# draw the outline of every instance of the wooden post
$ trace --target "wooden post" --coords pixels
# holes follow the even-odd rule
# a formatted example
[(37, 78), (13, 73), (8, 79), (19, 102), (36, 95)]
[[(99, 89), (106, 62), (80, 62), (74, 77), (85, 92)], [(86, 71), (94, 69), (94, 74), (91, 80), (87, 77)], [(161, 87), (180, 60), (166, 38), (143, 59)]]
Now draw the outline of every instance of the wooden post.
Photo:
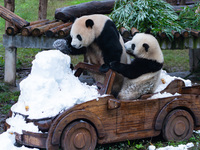
[(5, 47), (5, 67), (4, 78), (4, 82), (14, 86), (16, 86), (16, 58), (17, 48), (15, 47)]
[(191, 49), (190, 47), (189, 52), (189, 59), (190, 71), (193, 72), (199, 72), (200, 70), (200, 48), (198, 49)]
[(39, 20), (44, 19), (46, 19), (47, 15), (47, 10), (48, 0), (39, 0), (39, 5), (38, 18)]
[[(4, 0), (4, 7), (13, 12), (14, 12), (15, 8), (15, 0)], [(5, 23), (5, 30), (10, 26), (13, 24), (7, 21)]]

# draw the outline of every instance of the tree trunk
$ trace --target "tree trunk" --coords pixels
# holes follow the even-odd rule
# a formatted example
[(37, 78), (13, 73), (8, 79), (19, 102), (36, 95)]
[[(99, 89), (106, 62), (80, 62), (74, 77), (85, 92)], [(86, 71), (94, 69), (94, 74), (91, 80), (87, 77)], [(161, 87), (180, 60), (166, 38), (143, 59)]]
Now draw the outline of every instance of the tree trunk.
[(47, 15), (47, 10), (48, 0), (39, 0), (39, 7), (38, 18), (39, 20), (44, 19), (46, 19)]
[[(13, 12), (14, 12), (15, 8), (15, 0), (4, 0), (4, 7)], [(9, 26), (13, 26), (11, 25), (13, 24), (7, 21), (5, 23), (5, 31)]]

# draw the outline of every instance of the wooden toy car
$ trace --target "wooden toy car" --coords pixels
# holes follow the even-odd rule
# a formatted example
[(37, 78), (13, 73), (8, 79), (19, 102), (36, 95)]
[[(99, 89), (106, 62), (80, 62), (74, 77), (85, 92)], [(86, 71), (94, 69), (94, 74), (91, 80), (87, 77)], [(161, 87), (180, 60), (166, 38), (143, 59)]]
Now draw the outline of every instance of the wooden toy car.
[[(123, 141), (157, 136), (161, 133), (165, 140), (184, 140), (190, 138), (194, 129), (198, 129), (200, 126), (200, 86), (185, 87), (183, 80), (175, 80), (168, 85), (162, 92), (174, 93), (178, 93), (181, 95), (162, 98), (151, 99), (152, 94), (143, 95), (140, 99), (130, 100), (119, 100), (110, 94), (115, 76), (115, 72), (109, 70), (105, 75), (105, 80), (103, 84), (97, 83), (99, 88), (99, 92), (102, 96), (97, 99), (91, 100), (74, 106), (66, 110), (62, 113), (53, 118), (46, 118), (38, 120), (27, 120), (27, 122), (34, 122), (43, 133), (34, 133), (25, 131), (21, 134), (15, 133), (17, 143), (33, 147), (42, 148), (46, 148), (49, 150), (57, 150), (60, 148), (66, 150), (82, 149), (86, 150), (90, 149), (94, 149), (97, 143), (102, 144)], [(83, 63), (79, 63), (75, 68), (77, 69), (74, 76), (80, 76), (84, 69), (93, 72), (98, 72), (98, 67), (96, 66)]]

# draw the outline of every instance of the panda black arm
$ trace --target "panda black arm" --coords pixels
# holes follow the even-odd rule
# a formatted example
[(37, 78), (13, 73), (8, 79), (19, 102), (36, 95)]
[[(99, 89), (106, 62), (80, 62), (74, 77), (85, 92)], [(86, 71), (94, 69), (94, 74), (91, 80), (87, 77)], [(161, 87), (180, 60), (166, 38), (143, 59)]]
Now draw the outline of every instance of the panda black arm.
[(102, 51), (103, 57), (105, 64), (109, 65), (110, 62), (115, 61), (120, 62), (123, 49), (119, 39), (119, 33), (115, 25), (111, 20), (107, 20), (103, 29), (100, 35), (99, 36), (96, 40), (98, 45)]
[(130, 64), (124, 64), (117, 62), (113, 62), (110, 64), (110, 68), (115, 71), (130, 79), (134, 79), (144, 74), (148, 73), (152, 73), (158, 71), (162, 68), (163, 64), (158, 62), (154, 60), (145, 59), (141, 58), (135, 58), (133, 62)]

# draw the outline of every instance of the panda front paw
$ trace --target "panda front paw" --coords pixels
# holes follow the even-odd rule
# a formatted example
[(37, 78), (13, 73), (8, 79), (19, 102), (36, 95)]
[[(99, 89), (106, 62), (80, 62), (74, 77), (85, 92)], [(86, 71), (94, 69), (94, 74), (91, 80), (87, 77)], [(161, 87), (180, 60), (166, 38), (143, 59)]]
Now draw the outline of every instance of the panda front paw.
[(119, 68), (120, 63), (116, 61), (114, 61), (110, 63), (110, 69), (113, 69), (111, 70), (116, 71), (117, 69), (118, 68)]
[(59, 50), (63, 53), (66, 54), (70, 54), (71, 52), (71, 50), (67, 44), (66, 40), (62, 39), (57, 39), (59, 40), (54, 41), (53, 46), (55, 49)]
[(106, 73), (110, 68), (110, 66), (106, 64), (103, 64), (99, 69), (100, 72)]

